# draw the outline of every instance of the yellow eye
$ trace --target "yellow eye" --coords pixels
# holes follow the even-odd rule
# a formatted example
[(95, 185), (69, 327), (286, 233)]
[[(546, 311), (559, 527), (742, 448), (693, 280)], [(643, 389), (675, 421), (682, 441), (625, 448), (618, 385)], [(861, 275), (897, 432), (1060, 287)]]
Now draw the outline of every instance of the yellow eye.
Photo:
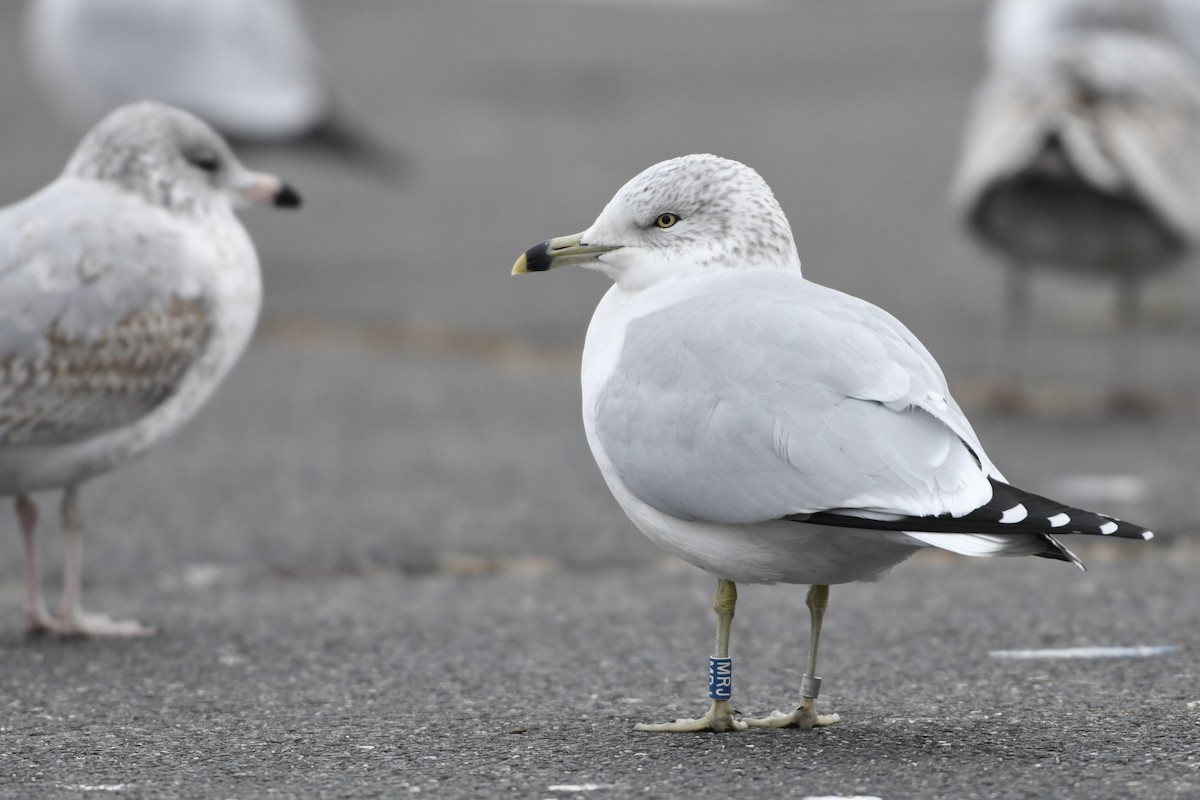
[(679, 221), (680, 217), (673, 213), (664, 213), (655, 218), (655, 224), (660, 228), (670, 228)]

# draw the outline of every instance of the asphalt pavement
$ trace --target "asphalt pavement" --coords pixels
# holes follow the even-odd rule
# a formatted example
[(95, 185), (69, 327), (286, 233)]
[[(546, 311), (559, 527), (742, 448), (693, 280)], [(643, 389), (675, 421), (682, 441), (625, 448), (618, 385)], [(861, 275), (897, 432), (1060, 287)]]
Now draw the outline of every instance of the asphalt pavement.
[[(84, 487), (86, 605), (158, 626), (157, 637), (130, 642), (30, 639), (23, 633), (21, 563), (15, 519), (0, 553), (0, 797), (630, 797), (1127, 798), (1200, 797), (1200, 691), (1197, 687), (1200, 448), (1200, 365), (1197, 358), (1200, 270), (1184, 269), (1153, 286), (1142, 361), (1166, 412), (1153, 419), (1112, 421), (1099, 410), (1112, 339), (1110, 287), (1047, 279), (1038, 283), (1033, 414), (1000, 418), (984, 407), (1000, 316), (1000, 271), (957, 232), (945, 199), (970, 90), (979, 74), (982, 3), (929, 0), (810, 2), (463, 0), (403, 4), (364, 0), (306, 6), (346, 109), (404, 154), (409, 171), (398, 186), (295, 153), (253, 153), (248, 163), (287, 176), (308, 200), (301, 214), (248, 214), (264, 265), (267, 303), (258, 336), (214, 399), (184, 431), (140, 461)], [(571, 271), (512, 279), (511, 261), (536, 241), (584, 229), (623, 182), (657, 160), (700, 150), (744, 160), (767, 177), (792, 222), (808, 276), (882, 305), (907, 323), (937, 356), (993, 459), (1017, 485), (1148, 524), (1156, 541), (1080, 544), (1089, 573), (1035, 558), (1000, 562), (921, 554), (878, 583), (834, 588), (822, 643), (823, 707), (844, 720), (829, 730), (671, 736), (633, 733), (634, 723), (701, 713), (713, 626), (710, 577), (659, 554), (622, 516), (591, 461), (579, 422), (578, 352), (604, 279)], [(755, 715), (795, 701), (808, 629), (803, 587), (743, 587), (734, 628), (735, 706)], [(18, 4), (0, 7), (0, 203), (14, 202), (54, 177), (77, 140), (29, 82), (21, 56)], [(1015, 660), (991, 655), (1000, 649), (1170, 646), (1154, 656)], [(43, 555), (53, 583), (62, 550), (48, 512)]]

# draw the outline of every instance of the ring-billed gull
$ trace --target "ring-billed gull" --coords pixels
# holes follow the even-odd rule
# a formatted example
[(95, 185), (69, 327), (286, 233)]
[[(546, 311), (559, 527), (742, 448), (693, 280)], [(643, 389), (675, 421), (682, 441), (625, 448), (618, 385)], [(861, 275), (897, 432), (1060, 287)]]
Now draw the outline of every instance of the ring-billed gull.
[(1019, 383), (1029, 319), (1031, 268), (1049, 267), (1116, 280), (1120, 338), (1114, 348), (1109, 404), (1117, 411), (1147, 410), (1148, 400), (1137, 383), (1135, 341), (1141, 292), (1146, 278), (1175, 264), (1200, 238), (1200, 75), (1195, 62), (1177, 40), (1168, 10), (1155, 0), (1005, 0), (996, 4), (989, 22), (989, 72), (975, 97), (952, 195), (954, 206), (973, 234), (1008, 263), (1008, 315), (997, 401), (1008, 408), (1020, 404)]
[[(298, 207), (300, 196), (278, 177), (246, 170), (212, 128), (187, 112), (146, 101), (115, 110), (84, 137), (59, 178), (25, 200), (0, 210), (0, 494), (15, 496), (26, 559), (28, 630), (97, 635), (140, 635), (151, 631), (142, 625), (82, 612), (80, 605), (82, 524), (76, 502), (79, 484), (138, 455), (190, 419), (242, 353), (255, 325), (261, 300), (261, 280), (254, 245), (232, 210), (250, 204)], [(52, 617), (43, 603), (34, 534), (38, 514), (31, 493), (62, 487), (62, 521), (67, 543), (61, 611)]]
[(303, 19), (300, 7), (290, 0), (32, 0), (26, 23), (26, 43), (33, 74), (66, 119), (87, 127), (117, 105), (151, 98), (194, 112), (237, 144), (273, 144), (307, 147), (332, 154), (386, 178), (396, 177), (401, 166), (400, 157), (351, 124), (339, 110), (325, 70)]
[[(729, 730), (747, 727), (825, 726), (839, 718), (816, 714), (818, 641), (830, 584), (875, 579), (923, 546), (974, 556), (1033, 555), (1083, 564), (1054, 537), (1074, 533), (1150, 539), (1145, 529), (1028, 493), (1008, 485), (986, 454), (930, 353), (898, 320), (867, 302), (805, 280), (788, 222), (766, 183), (750, 167), (710, 155), (693, 155), (659, 163), (624, 185), (586, 232), (539, 243), (515, 262), (514, 275), (573, 264), (600, 271), (616, 282), (599, 303), (588, 329), (582, 363), (583, 419), (587, 440), (611, 492), (635, 525), (657, 545), (716, 576), (717, 646), (710, 663), (710, 710), (702, 718), (645, 727), (641, 730)], [(807, 584), (811, 623), (808, 669), (801, 682), (802, 705), (793, 712), (742, 721), (733, 712), (729, 636), (738, 582)]]

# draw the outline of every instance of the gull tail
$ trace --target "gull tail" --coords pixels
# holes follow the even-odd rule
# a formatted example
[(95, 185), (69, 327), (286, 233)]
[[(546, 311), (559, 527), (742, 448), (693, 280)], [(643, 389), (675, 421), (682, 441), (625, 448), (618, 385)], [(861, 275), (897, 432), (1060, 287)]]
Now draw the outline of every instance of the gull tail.
[(792, 520), (832, 526), (900, 531), (926, 544), (970, 556), (1033, 555), (1065, 561), (1083, 567), (1079, 559), (1054, 537), (1060, 534), (1082, 534), (1146, 540), (1153, 538), (1153, 533), (1144, 527), (1109, 516), (1073, 507), (1025, 491), (994, 479), (989, 479), (993, 491), (990, 501), (965, 515), (903, 516), (881, 520), (864, 518), (847, 509), (787, 517)]
[(928, 545), (959, 554), (976, 557), (1015, 556), (1032, 555), (1071, 563), (1086, 572), (1086, 567), (1076, 555), (1049, 534), (1021, 535), (958, 534), (905, 531), (906, 535)]
[(408, 166), (402, 154), (372, 137), (363, 129), (339, 114), (331, 114), (295, 143), (299, 146), (334, 157), (365, 173), (376, 177), (388, 183), (397, 183), (403, 178)]
[(408, 160), (402, 152), (378, 140), (359, 125), (334, 108), (331, 112), (298, 137), (285, 141), (267, 141), (227, 134), (227, 138), (239, 152), (282, 149), (309, 153), (317, 157), (337, 162), (362, 174), (392, 186), (397, 186), (407, 177), (410, 170)]

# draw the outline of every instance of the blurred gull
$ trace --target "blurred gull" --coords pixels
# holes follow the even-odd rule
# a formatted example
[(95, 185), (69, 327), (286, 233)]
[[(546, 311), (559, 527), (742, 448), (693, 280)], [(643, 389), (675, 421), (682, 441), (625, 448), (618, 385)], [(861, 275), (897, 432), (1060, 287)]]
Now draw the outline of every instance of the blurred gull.
[(1004, 258), (1009, 265), (1006, 352), (997, 400), (1008, 408), (1019, 404), (1019, 378), (1029, 315), (1030, 269), (1045, 266), (1117, 281), (1117, 311), (1122, 337), (1115, 350), (1109, 401), (1115, 410), (1143, 410), (1147, 400), (1138, 390), (1133, 339), (1138, 319), (1139, 296), (1146, 278), (1171, 266), (1200, 239), (1200, 71), (1174, 38), (1166, 9), (1154, 0), (1001, 0), (994, 8), (988, 31), (990, 71), (976, 95), (952, 195), (957, 211), (980, 241)]
[(395, 178), (400, 165), (398, 157), (350, 124), (338, 112), (328, 80), (297, 5), (289, 0), (33, 0), (26, 22), (27, 49), (33, 72), (66, 119), (84, 128), (117, 105), (152, 98), (193, 112), (238, 144), (304, 146), (335, 155), (373, 173)]
[[(597, 270), (616, 281), (595, 310), (584, 345), (582, 372), (584, 430), (598, 465), (615, 498), (638, 528), (659, 546), (716, 576), (717, 651), (710, 664), (710, 710), (703, 718), (638, 728), (659, 731), (825, 726), (839, 718), (816, 714), (816, 654), (830, 584), (875, 579), (927, 545), (971, 556), (1034, 555), (1081, 564), (1055, 537), (1075, 533), (1150, 539), (1145, 529), (1046, 499), (1010, 486), (989, 460), (931, 355), (900, 322), (871, 304), (804, 279), (788, 222), (766, 183), (748, 166), (709, 155), (691, 155), (654, 165), (625, 185), (586, 232), (537, 244), (515, 263), (514, 275), (573, 264)], [(730, 703), (732, 681), (728, 642), (738, 582), (808, 584), (812, 630), (800, 709), (739, 721)]]
[[(274, 176), (247, 171), (213, 130), (189, 113), (150, 101), (114, 110), (85, 136), (58, 179), (23, 201), (0, 210), (0, 494), (15, 496), (26, 557), (28, 629), (32, 632), (129, 636), (151, 632), (136, 622), (115, 621), (80, 610), (82, 524), (76, 501), (82, 481), (134, 458), (192, 417), (239, 357), (255, 326), (262, 296), (258, 261), (252, 242), (232, 210), (248, 204), (296, 207), (301, 200), (294, 190)], [(62, 521), (67, 543), (61, 612), (51, 617), (43, 603), (34, 534), (38, 513), (30, 493), (62, 487)]]
[(1169, 15), (1171, 29), (1185, 47), (1195, 58), (1200, 59), (1200, 0), (1162, 0)]

